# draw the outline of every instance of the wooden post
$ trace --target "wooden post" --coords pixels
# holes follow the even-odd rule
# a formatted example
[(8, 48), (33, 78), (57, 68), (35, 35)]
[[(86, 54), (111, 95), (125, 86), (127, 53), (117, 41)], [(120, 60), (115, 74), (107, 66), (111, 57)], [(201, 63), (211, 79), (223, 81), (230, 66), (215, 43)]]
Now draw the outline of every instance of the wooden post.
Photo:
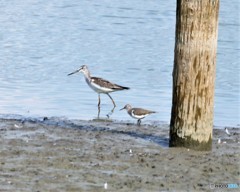
[(172, 107), (170, 127), (170, 147), (184, 147), (199, 150), (211, 150), (212, 144), (213, 115), (214, 101), (214, 91), (215, 77), (218, 24), (219, 0), (177, 0), (177, 2), (175, 48), (175, 53), (173, 75), (173, 90)]

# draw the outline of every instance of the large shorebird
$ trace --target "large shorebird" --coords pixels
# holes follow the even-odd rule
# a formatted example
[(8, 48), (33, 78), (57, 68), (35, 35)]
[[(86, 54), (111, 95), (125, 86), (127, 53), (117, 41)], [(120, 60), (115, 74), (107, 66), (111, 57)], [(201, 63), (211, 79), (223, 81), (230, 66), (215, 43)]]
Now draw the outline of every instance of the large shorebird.
[(149, 115), (153, 113), (157, 113), (154, 111), (153, 111), (141, 108), (132, 108), (131, 105), (128, 104), (126, 105), (121, 109), (120, 110), (126, 109), (128, 114), (132, 117), (136, 119), (138, 119), (137, 123), (139, 126), (141, 122), (141, 118), (142, 119)]
[(112, 83), (107, 80), (97, 77), (91, 77), (90, 72), (88, 69), (89, 68), (85, 65), (84, 65), (80, 67), (80, 68), (73, 72), (68, 74), (69, 75), (76, 74), (74, 73), (82, 72), (84, 75), (86, 81), (90, 88), (91, 88), (96, 92), (98, 93), (98, 107), (100, 107), (101, 100), (100, 98), (100, 94), (102, 93), (107, 94), (112, 101), (115, 109), (116, 105), (114, 101), (110, 95), (109, 93), (122, 90), (127, 90), (130, 88), (122, 86)]

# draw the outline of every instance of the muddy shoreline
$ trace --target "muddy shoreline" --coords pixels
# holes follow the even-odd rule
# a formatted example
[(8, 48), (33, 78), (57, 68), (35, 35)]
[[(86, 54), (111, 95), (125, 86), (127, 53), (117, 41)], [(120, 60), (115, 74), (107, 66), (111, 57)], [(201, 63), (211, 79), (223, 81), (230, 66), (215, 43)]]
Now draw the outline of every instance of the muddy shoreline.
[[(52, 118), (36, 119), (9, 119), (0, 118), (0, 191), (71, 191), (211, 191), (209, 190), (218, 191), (217, 184), (224, 184), (222, 191), (227, 191), (226, 184), (234, 183), (239, 184), (240, 167), (239, 148), (239, 140), (240, 128), (228, 128), (232, 135), (228, 136), (223, 129), (214, 129), (213, 142), (213, 148), (211, 152), (198, 152), (183, 148), (168, 148), (169, 133), (169, 129), (168, 125), (142, 125), (140, 127), (133, 124), (124, 122), (92, 121), (82, 121)], [(221, 138), (221, 143), (217, 143), (219, 138)], [(231, 189), (231, 191), (237, 191), (237, 189)]]

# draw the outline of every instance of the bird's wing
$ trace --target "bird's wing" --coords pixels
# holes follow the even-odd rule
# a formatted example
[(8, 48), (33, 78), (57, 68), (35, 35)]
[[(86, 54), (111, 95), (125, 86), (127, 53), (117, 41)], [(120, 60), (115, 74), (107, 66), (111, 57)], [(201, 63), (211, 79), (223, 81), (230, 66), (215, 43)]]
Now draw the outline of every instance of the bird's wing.
[(157, 113), (154, 111), (148, 110), (140, 108), (134, 108), (132, 109), (136, 115), (144, 115), (153, 113)]
[(106, 88), (118, 90), (129, 89), (128, 87), (124, 87), (110, 82), (110, 81), (97, 77), (91, 77), (91, 81), (98, 85), (102, 87), (106, 87)]

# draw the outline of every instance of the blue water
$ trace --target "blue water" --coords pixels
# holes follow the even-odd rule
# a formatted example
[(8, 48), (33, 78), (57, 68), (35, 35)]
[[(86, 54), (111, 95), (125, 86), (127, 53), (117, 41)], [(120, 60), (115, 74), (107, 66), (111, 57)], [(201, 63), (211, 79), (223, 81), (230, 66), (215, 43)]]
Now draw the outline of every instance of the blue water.
[[(117, 106), (111, 118), (117, 120), (131, 120), (127, 113), (118, 109), (129, 103), (135, 106), (158, 111), (158, 113), (148, 117), (144, 122), (160, 122), (169, 123), (171, 110), (172, 84), (172, 73), (174, 54), (175, 26), (175, 1), (160, 1), (154, 0), (148, 1), (138, 0), (126, 1), (106, 0), (102, 1), (72, 0), (59, 1), (55, 0), (50, 1), (44, 0), (2, 0), (0, 4), (0, 99), (0, 114), (19, 114), (29, 116), (63, 116), (69, 118), (90, 120), (97, 117), (97, 108), (98, 96), (87, 85), (82, 75), (66, 76), (71, 72), (84, 64), (88, 65), (91, 72), (94, 76), (102, 77), (120, 85), (129, 86), (131, 90), (112, 93)], [(240, 91), (239, 60), (240, 40), (239, 7), (238, 0), (229, 1), (222, 0), (220, 9), (216, 83), (215, 98), (215, 114), (214, 125), (219, 126), (233, 126), (240, 125), (239, 106)], [(112, 108), (112, 102), (106, 95), (102, 95), (101, 117), (106, 117)]]

